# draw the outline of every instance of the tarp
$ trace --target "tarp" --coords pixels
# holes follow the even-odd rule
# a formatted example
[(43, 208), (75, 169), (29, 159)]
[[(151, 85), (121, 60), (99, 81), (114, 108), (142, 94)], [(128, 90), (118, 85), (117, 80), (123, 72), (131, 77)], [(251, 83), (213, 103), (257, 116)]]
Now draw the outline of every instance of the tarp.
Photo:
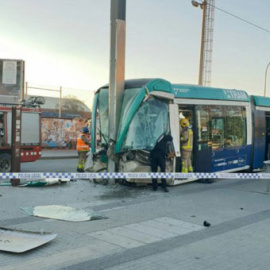
[(98, 213), (91, 211), (92, 212), (87, 212), (83, 210), (74, 208), (72, 207), (57, 205), (50, 205), (46, 206), (26, 207), (22, 207), (21, 209), (28, 214), (31, 215), (44, 218), (48, 218), (61, 220), (77, 222), (80, 221), (86, 221), (100, 219), (106, 218), (105, 217)]
[(53, 234), (48, 232), (39, 232), (27, 231), (12, 229), (1, 227), (0, 228), (0, 250), (8, 252), (21, 253), (35, 248), (45, 244), (56, 238), (57, 234)]

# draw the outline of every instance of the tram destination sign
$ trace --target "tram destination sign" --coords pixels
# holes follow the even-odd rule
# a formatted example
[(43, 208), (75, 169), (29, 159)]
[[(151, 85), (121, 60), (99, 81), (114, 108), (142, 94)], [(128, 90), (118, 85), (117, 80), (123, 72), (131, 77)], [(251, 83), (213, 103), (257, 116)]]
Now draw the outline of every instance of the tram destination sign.
[(23, 98), (24, 80), (24, 61), (22, 60), (6, 59), (0, 59), (0, 103), (3, 104), (19, 104), (20, 100), (24, 99)]

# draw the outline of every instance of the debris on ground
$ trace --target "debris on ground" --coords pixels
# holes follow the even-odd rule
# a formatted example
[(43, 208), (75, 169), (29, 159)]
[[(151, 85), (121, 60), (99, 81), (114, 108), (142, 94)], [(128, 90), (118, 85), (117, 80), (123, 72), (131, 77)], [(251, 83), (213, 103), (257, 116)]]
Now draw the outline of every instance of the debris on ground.
[(36, 248), (49, 242), (56, 238), (57, 234), (53, 234), (49, 232), (40, 232), (26, 231), (20, 230), (1, 227), (0, 228), (0, 249), (1, 251), (17, 253), (22, 253), (32, 249)]
[(66, 183), (70, 182), (70, 179), (49, 178), (48, 178), (43, 178), (45, 179), (35, 179), (31, 180), (21, 179), (11, 179), (10, 182), (7, 181), (0, 183), (0, 186), (8, 186), (27, 187), (41, 187), (46, 186), (57, 185)]
[(26, 207), (22, 207), (21, 209), (28, 214), (31, 215), (38, 217), (54, 219), (77, 222), (80, 221), (85, 221), (101, 219), (107, 218), (106, 217), (100, 214), (93, 211), (89, 212), (87, 212), (81, 209), (77, 209), (72, 207), (57, 205), (49, 205), (47, 206)]
[(42, 179), (38, 180), (28, 181), (25, 183), (22, 182), (19, 186), (24, 187), (33, 187), (48, 186), (60, 184), (66, 183), (70, 181), (70, 179), (66, 179), (52, 178), (45, 178), (47, 179)]
[(203, 225), (206, 227), (210, 227), (211, 225), (208, 221), (204, 221)]

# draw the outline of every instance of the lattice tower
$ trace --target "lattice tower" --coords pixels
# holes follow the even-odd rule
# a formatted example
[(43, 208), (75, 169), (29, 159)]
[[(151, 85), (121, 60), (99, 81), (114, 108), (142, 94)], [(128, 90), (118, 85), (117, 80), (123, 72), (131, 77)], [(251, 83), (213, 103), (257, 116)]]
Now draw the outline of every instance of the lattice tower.
[(211, 84), (212, 61), (213, 45), (214, 22), (215, 0), (204, 0), (203, 7), (205, 9), (203, 13), (203, 21), (204, 19), (203, 25), (204, 27), (202, 35), (203, 35), (202, 40), (202, 50), (201, 55), (202, 53), (201, 74), (201, 82), (198, 83), (201, 84), (205, 86), (210, 86)]

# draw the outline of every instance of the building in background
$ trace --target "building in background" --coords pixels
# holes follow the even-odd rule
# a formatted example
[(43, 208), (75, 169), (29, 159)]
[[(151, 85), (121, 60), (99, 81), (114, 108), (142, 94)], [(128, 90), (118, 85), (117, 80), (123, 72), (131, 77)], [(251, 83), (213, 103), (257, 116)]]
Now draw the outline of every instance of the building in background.
[(88, 106), (87, 106), (81, 101), (77, 99), (72, 97), (62, 98), (61, 103), (61, 116), (59, 119), (59, 98), (51, 97), (45, 97), (46, 103), (40, 106), (42, 113), (41, 123), (42, 143), (42, 148), (55, 148), (76, 149), (76, 140), (79, 133), (82, 127), (88, 125), (91, 118), (91, 112)]

